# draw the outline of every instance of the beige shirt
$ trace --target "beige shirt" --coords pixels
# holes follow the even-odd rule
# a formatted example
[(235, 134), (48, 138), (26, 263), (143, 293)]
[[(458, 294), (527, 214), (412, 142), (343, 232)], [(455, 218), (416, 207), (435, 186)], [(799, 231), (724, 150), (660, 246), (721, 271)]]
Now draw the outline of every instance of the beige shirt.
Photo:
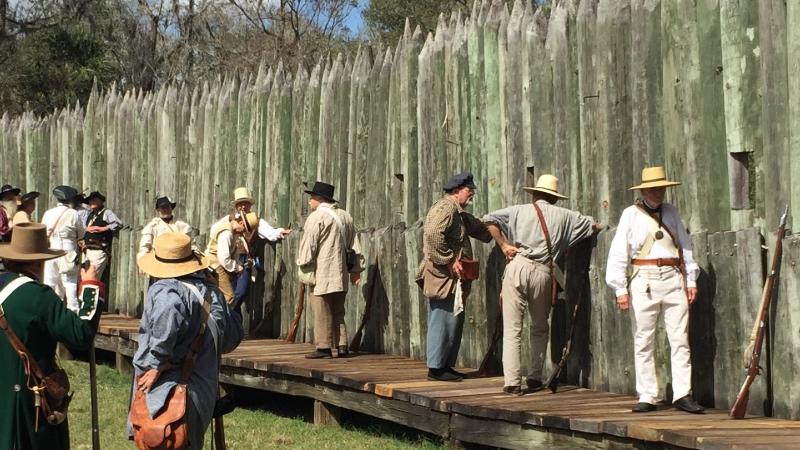
[(23, 223), (29, 223), (31, 222), (30, 217), (27, 212), (20, 210), (14, 215), (12, 221), (11, 220), (12, 225), (17, 225)]
[(192, 227), (185, 222), (178, 220), (173, 217), (172, 221), (166, 222), (159, 217), (155, 217), (142, 228), (138, 254), (137, 255), (137, 260), (146, 254), (152, 251), (152, 246), (155, 239), (161, 234), (169, 232), (178, 232), (186, 234), (191, 237)]
[(215, 269), (221, 266), (228, 272), (236, 273), (242, 270), (242, 266), (239, 262), (239, 256), (243, 250), (244, 242), (242, 235), (233, 233), (230, 227), (230, 222), (227, 215), (212, 225), (210, 232), (211, 237), (207, 246), (205, 254), (209, 257), (211, 269)]
[[(344, 210), (328, 203), (323, 203), (307, 217), (303, 229), (303, 235), (299, 248), (296, 262), (298, 266), (315, 266), (315, 277), (316, 283), (313, 290), (313, 294), (318, 296), (338, 292), (344, 292), (348, 291), (349, 275), (346, 265), (345, 254), (345, 248), (351, 248), (356, 252), (357, 258), (356, 266), (352, 268), (351, 272), (360, 272), (364, 270), (365, 266), (361, 248), (351, 216)], [(332, 211), (337, 215), (344, 228), (344, 234), (340, 230), (339, 225), (330, 213)]]

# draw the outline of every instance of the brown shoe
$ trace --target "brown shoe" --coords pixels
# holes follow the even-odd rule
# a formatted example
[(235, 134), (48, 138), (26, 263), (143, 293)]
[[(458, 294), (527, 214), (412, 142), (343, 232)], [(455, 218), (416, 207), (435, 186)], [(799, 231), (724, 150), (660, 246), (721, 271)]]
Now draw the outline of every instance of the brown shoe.
[(326, 348), (328, 349), (317, 349), (313, 352), (305, 355), (306, 360), (307, 359), (317, 359), (330, 358), (332, 357), (332, 353), (330, 348)]

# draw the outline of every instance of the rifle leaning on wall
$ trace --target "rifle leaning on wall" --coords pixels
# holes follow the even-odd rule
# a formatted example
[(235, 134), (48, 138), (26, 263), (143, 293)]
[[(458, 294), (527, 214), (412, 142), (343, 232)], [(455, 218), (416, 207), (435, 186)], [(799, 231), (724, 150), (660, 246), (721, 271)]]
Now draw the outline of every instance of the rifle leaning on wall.
[(502, 307), (503, 301), (501, 295), (498, 300), (497, 313), (495, 322), (495, 326), (490, 345), (479, 367), (477, 374), (478, 377), (490, 377), (502, 374), (502, 365), (497, 363), (497, 359), (493, 356), (496, 352), (498, 344), (502, 335)]
[(764, 285), (760, 306), (751, 337), (752, 352), (746, 368), (747, 375), (743, 385), (729, 414), (733, 419), (742, 419), (745, 415), (751, 386), (761, 370), (759, 366), (763, 341), (764, 341), (770, 303), (773, 296), (775, 282), (778, 277), (782, 255), (782, 242), (785, 236), (788, 211), (788, 204), (781, 217), (770, 271)]
[(349, 347), (349, 352), (359, 352), (362, 341), (363, 331), (370, 316), (374, 301), (374, 292), (377, 279), (380, 275), (378, 259), (376, 251), (374, 262), (374, 269), (368, 281), (369, 283), (366, 294), (366, 299), (365, 308), (363, 313), (361, 322), (358, 329), (351, 340)]
[(306, 285), (300, 282), (300, 286), (298, 292), (298, 300), (294, 318), (289, 328), (287, 335), (286, 342), (295, 343), (300, 320), (301, 320), (304, 309), (305, 303), (305, 295)]
[(573, 310), (569, 335), (568, 339), (562, 351), (561, 359), (543, 385), (550, 389), (552, 393), (556, 393), (559, 385), (558, 378), (566, 363), (571, 352), (571, 346), (576, 328), (576, 321), (579, 310), (580, 300), (577, 300)]

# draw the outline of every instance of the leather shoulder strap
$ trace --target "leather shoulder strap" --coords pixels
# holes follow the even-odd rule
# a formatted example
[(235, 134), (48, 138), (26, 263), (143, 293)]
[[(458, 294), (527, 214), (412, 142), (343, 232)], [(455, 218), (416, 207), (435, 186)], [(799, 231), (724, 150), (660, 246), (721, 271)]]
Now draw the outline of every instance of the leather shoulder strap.
[(548, 228), (543, 214), (539, 206), (536, 202), (532, 202), (538, 216), (543, 233), (545, 237), (545, 241), (548, 252), (549, 258), (549, 264), (551, 268), (555, 265), (554, 256), (552, 249), (552, 245), (550, 236)]
[(205, 332), (210, 314), (210, 290), (207, 290), (206, 297), (202, 296), (198, 288), (190, 283), (182, 282), (201, 302), (202, 306), (201, 315), (201, 325), (198, 334), (192, 343), (189, 353), (184, 359), (181, 369), (181, 383), (187, 383), (192, 373), (196, 360), (197, 355), (202, 345)]

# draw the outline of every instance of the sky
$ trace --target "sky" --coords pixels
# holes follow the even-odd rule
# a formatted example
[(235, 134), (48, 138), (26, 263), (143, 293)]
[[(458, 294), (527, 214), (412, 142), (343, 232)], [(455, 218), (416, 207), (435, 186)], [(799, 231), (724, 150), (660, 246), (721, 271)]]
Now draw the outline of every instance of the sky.
[(364, 22), (362, 17), (362, 13), (363, 9), (368, 5), (369, 0), (359, 0), (357, 6), (350, 13), (346, 19), (346, 24), (350, 29), (353, 36), (357, 35), (363, 30), (364, 26)]

